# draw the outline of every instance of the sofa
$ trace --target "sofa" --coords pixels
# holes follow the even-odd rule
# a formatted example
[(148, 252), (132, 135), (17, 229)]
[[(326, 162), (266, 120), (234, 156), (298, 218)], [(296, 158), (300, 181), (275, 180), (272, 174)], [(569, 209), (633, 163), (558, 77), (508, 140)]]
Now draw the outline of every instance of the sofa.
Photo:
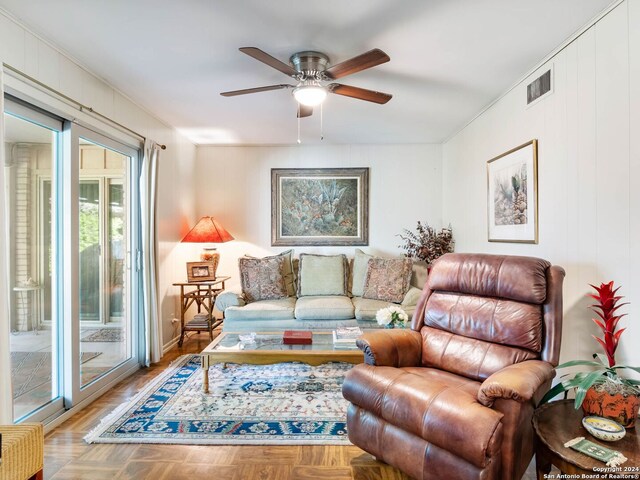
[(365, 353), (365, 364), (356, 365), (347, 375), (343, 384), (343, 395), (350, 403), (347, 414), (347, 427), (350, 441), (381, 460), (395, 466), (416, 479), (456, 478), (462, 480), (498, 479), (509, 480), (522, 477), (533, 455), (532, 415), (535, 407), (551, 384), (559, 357), (562, 327), (562, 286), (565, 270), (539, 258), (473, 254), (446, 254), (435, 262), (414, 315), (410, 329), (366, 331), (356, 342)]
[(356, 248), (352, 259), (342, 255), (319, 255), (302, 253), (299, 258), (293, 259), (293, 249), (276, 255), (259, 259), (246, 256), (239, 259), (239, 264), (242, 292), (225, 291), (217, 296), (215, 307), (224, 314), (223, 330), (237, 332), (255, 331), (264, 332), (280, 331), (288, 329), (307, 330), (331, 330), (341, 326), (360, 326), (364, 328), (378, 328), (375, 317), (378, 310), (393, 304), (400, 305), (411, 318), (427, 277), (427, 266), (405, 258), (387, 259), (368, 254)]

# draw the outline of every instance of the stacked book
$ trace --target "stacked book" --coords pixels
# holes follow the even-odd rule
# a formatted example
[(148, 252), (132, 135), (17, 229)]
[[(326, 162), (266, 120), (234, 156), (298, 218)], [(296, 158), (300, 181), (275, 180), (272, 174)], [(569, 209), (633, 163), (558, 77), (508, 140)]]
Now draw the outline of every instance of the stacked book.
[(197, 313), (193, 317), (187, 324), (191, 328), (200, 328), (209, 329), (209, 314)]
[(333, 340), (334, 348), (357, 348), (356, 343), (356, 339), (362, 335), (362, 330), (358, 327), (339, 327), (333, 331)]

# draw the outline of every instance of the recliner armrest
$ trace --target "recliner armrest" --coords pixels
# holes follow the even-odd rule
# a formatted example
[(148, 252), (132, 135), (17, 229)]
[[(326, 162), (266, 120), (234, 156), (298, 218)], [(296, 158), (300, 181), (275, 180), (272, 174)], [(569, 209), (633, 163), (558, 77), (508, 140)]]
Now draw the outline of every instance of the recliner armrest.
[(522, 403), (530, 401), (541, 387), (555, 377), (555, 369), (550, 363), (539, 360), (529, 360), (506, 367), (491, 375), (482, 383), (478, 392), (478, 401), (485, 406), (489, 407), (493, 406), (494, 401), (500, 399), (512, 399)]
[(417, 332), (412, 330), (398, 329), (390, 329), (364, 333), (356, 342), (357, 346), (364, 352), (365, 362), (370, 365), (398, 367), (419, 366), (421, 362), (422, 340), (422, 336)]

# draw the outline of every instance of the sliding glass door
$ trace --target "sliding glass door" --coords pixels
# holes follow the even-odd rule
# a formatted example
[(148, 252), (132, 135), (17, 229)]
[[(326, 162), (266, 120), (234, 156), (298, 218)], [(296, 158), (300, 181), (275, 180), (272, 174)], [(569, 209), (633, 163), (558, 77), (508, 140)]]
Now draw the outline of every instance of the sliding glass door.
[(95, 134), (85, 131), (79, 146), (79, 176), (78, 180), (79, 238), (78, 258), (79, 278), (79, 318), (81, 363), (80, 367), (81, 387), (86, 386), (129, 359), (132, 354), (132, 327), (128, 292), (131, 282), (127, 270), (126, 258), (130, 253), (131, 240), (129, 232), (131, 209), (127, 200), (130, 196), (129, 167), (132, 163), (132, 158), (118, 151), (99, 144)]
[(8, 207), (8, 255), (9, 290), (11, 379), (14, 403), (14, 419), (18, 420), (37, 410), (46, 416), (62, 408), (60, 384), (60, 352), (57, 290), (54, 278), (59, 266), (55, 256), (57, 231), (54, 219), (60, 207), (55, 194), (56, 167), (61, 159), (60, 139), (63, 126), (62, 121), (12, 102), (7, 102), (4, 118), (5, 130), (5, 194)]
[(138, 179), (139, 163), (137, 150), (91, 130), (47, 114), (20, 102), (7, 100), (5, 106), (5, 193), (10, 212), (8, 220), (10, 289), (12, 386), (15, 419), (43, 420), (83, 401), (139, 365), (134, 349), (137, 339), (139, 274), (134, 259), (139, 249)]

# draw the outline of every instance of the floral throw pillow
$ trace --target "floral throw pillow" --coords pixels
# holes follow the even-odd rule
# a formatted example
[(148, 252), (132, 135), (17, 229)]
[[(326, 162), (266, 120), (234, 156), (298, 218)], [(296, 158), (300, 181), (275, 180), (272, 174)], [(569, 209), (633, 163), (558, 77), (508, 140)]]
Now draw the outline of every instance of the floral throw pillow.
[(248, 302), (252, 302), (260, 300), (268, 300), (284, 298), (288, 296), (287, 286), (285, 282), (285, 277), (284, 273), (286, 260), (284, 256), (277, 256), (260, 259), (243, 257), (239, 259), (239, 265), (241, 284), (244, 298)]
[[(293, 266), (293, 251), (294, 250), (290, 249), (277, 255), (267, 257), (263, 257), (263, 259), (282, 257), (285, 259), (283, 274), (285, 283), (287, 290), (288, 296), (296, 296), (296, 287), (295, 274)], [(258, 258), (247, 254), (245, 257), (248, 258)]]
[(369, 259), (362, 298), (373, 299), (396, 303), (401, 303), (406, 293), (410, 286), (410, 282), (412, 271), (412, 260), (408, 258), (390, 259), (386, 259), (376, 257)]

